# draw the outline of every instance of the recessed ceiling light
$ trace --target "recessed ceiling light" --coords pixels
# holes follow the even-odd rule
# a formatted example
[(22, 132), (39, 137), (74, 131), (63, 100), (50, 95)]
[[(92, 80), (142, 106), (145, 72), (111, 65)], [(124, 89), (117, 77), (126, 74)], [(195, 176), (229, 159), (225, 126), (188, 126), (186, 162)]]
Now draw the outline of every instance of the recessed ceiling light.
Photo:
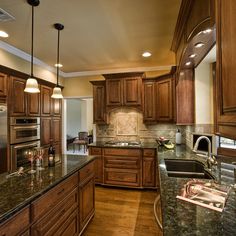
[(198, 55), (194, 53), (190, 55), (189, 54), (189, 58), (194, 58)]
[(195, 48), (200, 48), (205, 45), (203, 44), (205, 43), (200, 42), (198, 43), (196, 43), (195, 46), (194, 44)]
[(10, 36), (4, 31), (0, 31), (0, 37), (6, 38)]
[(55, 67), (59, 67), (59, 68), (64, 66), (61, 64), (55, 64)]
[(189, 62), (186, 62), (185, 65), (187, 66), (191, 65), (191, 64), (190, 60)]
[(144, 57), (150, 57), (152, 54), (149, 52), (145, 52), (141, 55)]

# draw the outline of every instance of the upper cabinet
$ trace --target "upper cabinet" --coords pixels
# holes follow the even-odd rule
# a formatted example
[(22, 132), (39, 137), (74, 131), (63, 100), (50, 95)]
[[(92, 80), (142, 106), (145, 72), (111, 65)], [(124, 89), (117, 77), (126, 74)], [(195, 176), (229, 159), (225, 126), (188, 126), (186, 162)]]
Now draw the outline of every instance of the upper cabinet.
[(119, 74), (108, 74), (103, 76), (106, 78), (106, 104), (108, 109), (110, 109), (123, 106), (133, 106), (141, 108), (142, 100), (142, 81), (143, 73), (121, 73)]
[(0, 73), (0, 96), (6, 96), (7, 94), (7, 80), (8, 76), (6, 74), (2, 73)]
[(27, 112), (26, 107), (26, 102), (27, 94), (24, 92), (26, 81), (27, 80), (23, 79), (11, 76), (10, 79), (9, 92), (10, 90), (10, 96), (8, 100), (9, 108), (10, 108), (9, 111), (10, 116), (26, 116)]
[(106, 124), (107, 122), (106, 106), (104, 105), (106, 104), (105, 93), (106, 89), (105, 88), (105, 81), (91, 81), (91, 82), (93, 85), (93, 122), (97, 124)]
[(42, 85), (41, 88), (41, 115), (44, 116), (50, 116), (52, 112), (51, 109), (51, 102), (52, 88), (44, 85)]
[(235, 79), (236, 75), (236, 68), (235, 64), (236, 60), (236, 48), (235, 44), (236, 36), (236, 27), (235, 23), (236, 19), (236, 2), (232, 0), (216, 0), (217, 8), (217, 50), (216, 77), (216, 92), (217, 104), (216, 111), (217, 109), (216, 131), (218, 135), (236, 139), (236, 83)]

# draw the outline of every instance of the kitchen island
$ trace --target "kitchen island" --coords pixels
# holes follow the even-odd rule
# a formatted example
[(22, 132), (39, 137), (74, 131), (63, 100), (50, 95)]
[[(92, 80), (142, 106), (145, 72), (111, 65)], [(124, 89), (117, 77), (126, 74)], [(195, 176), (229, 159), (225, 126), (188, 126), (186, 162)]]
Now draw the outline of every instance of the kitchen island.
[(94, 156), (62, 155), (61, 162), (50, 168), (46, 167), (41, 171), (37, 170), (35, 174), (26, 174), (22, 176), (18, 176), (6, 178), (7, 174), (1, 174), (0, 179), (0, 235), (8, 236), (19, 235), (80, 235), (94, 214)]
[[(163, 148), (159, 148), (158, 155), (158, 166), (160, 177), (160, 185), (161, 203), (163, 226), (163, 232), (165, 236), (179, 235), (181, 236), (200, 235), (217, 236), (236, 235), (236, 190), (232, 188), (231, 190), (224, 209), (222, 213), (199, 206), (191, 203), (176, 199), (176, 195), (180, 194), (181, 188), (191, 179), (185, 178), (168, 177), (168, 176), (164, 159), (192, 159), (197, 160), (205, 164), (207, 158), (196, 155), (189, 149), (182, 145), (176, 147), (175, 150), (167, 150)], [(234, 184), (234, 181), (230, 182), (230, 180), (225, 182), (222, 176), (222, 162), (232, 163), (232, 158), (220, 156), (222, 157), (217, 157), (218, 165), (211, 173), (214, 176), (217, 183), (229, 185)], [(203, 180), (206, 181), (214, 181), (212, 180)]]

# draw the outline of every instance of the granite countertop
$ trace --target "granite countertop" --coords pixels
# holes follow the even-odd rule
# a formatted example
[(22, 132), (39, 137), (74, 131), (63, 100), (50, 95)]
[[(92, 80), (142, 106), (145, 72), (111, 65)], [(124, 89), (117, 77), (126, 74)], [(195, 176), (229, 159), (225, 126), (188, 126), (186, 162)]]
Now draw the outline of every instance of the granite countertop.
[(136, 149), (139, 148), (143, 149), (145, 148), (149, 149), (148, 148), (152, 149), (154, 148), (158, 148), (158, 144), (156, 143), (142, 143), (139, 145), (129, 145), (131, 146), (127, 145), (123, 146), (119, 145), (114, 145), (108, 144), (105, 142), (95, 142), (90, 144), (87, 146), (92, 147), (107, 147), (124, 148), (129, 148), (134, 149), (132, 148)]
[(38, 171), (34, 174), (28, 174), (21, 176), (6, 178), (6, 174), (1, 174), (0, 177), (0, 223), (1, 223), (10, 217), (15, 213), (27, 205), (47, 191), (74, 173), (93, 160), (94, 160), (94, 156), (72, 155), (62, 155), (62, 159), (61, 163), (56, 164), (55, 167), (45, 167), (45, 169), (41, 171)]
[[(187, 178), (168, 177), (165, 164), (164, 159), (196, 159), (206, 164), (206, 158), (197, 156), (189, 149), (182, 145), (176, 147), (175, 150), (166, 150), (162, 148), (159, 148), (158, 155), (160, 182), (161, 202), (163, 225), (163, 232), (165, 236), (180, 235), (180, 236), (193, 235), (211, 236), (212, 235), (217, 236), (236, 235), (236, 189), (231, 188), (225, 207), (222, 213), (189, 203), (176, 198), (182, 187), (190, 180)], [(234, 184), (234, 180), (228, 180), (226, 182), (222, 176), (221, 164), (222, 162), (231, 163), (232, 159), (228, 157), (217, 157), (218, 165), (211, 173), (215, 176), (217, 183), (229, 185)], [(203, 180), (206, 181), (214, 181), (212, 180)]]

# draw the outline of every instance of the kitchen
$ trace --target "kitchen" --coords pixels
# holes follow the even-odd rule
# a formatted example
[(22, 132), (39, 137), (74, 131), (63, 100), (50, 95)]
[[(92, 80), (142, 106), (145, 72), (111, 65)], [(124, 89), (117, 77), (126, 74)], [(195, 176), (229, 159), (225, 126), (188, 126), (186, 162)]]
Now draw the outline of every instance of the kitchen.
[[(0, 235), (191, 235), (236, 235), (234, 173), (236, 128), (235, 101), (234, 36), (235, 32), (234, 21), (236, 6), (232, 1), (223, 0), (191, 1), (184, 0), (152, 1), (148, 4), (141, 1), (120, 2), (96, 1), (91, 2), (75, 1), (69, 3), (48, 1), (21, 1), (17, 3), (2, 0), (0, 30), (9, 33), (9, 37), (1, 38), (0, 47), (1, 151)], [(93, 143), (88, 145), (89, 155), (66, 155), (65, 109), (63, 98), (53, 98), (61, 88), (64, 99), (78, 97), (82, 98), (93, 97)], [(178, 199), (181, 189), (192, 179), (197, 179), (198, 183), (211, 184), (216, 183), (231, 187), (224, 208), (219, 212)], [(39, 85), (40, 93), (24, 92), (30, 75)]]

